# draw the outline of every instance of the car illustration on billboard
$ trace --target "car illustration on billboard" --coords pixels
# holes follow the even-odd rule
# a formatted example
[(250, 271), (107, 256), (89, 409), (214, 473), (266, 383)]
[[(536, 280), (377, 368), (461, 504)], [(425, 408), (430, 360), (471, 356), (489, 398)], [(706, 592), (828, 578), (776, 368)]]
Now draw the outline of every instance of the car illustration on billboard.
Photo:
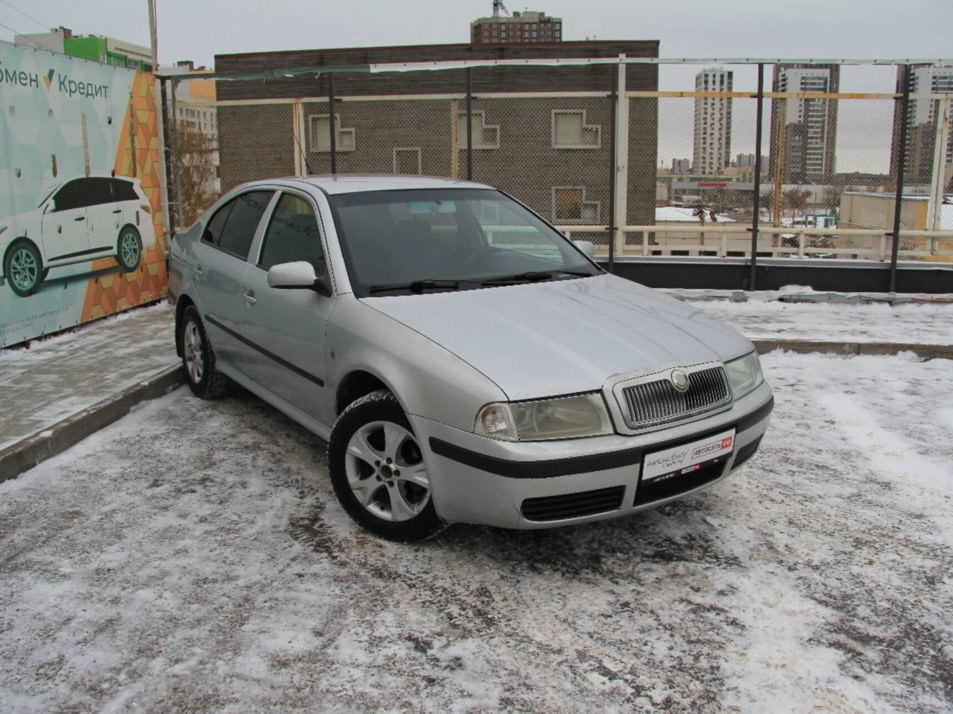
[(36, 209), (8, 217), (0, 217), (0, 283), (7, 282), (16, 296), (27, 297), (34, 294), (50, 273), (59, 268), (113, 256), (123, 272), (133, 272), (139, 267), (142, 251), (155, 243), (150, 203), (137, 179), (120, 176), (94, 176), (76, 177), (59, 184), (40, 201)]

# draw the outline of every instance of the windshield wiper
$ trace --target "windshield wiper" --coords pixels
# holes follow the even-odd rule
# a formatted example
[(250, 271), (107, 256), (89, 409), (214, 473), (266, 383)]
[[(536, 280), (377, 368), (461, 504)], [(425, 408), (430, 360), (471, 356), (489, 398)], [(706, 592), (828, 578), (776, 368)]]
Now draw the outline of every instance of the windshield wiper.
[(405, 284), (389, 285), (379, 285), (368, 287), (368, 293), (372, 294), (384, 292), (392, 292), (407, 291), (413, 293), (419, 293), (430, 290), (460, 290), (460, 281), (450, 280), (422, 279)]
[(577, 277), (591, 277), (594, 273), (576, 270), (554, 270), (550, 271), (531, 271), (510, 275), (487, 279), (481, 282), (485, 285), (492, 285), (525, 282), (537, 282), (549, 280), (558, 275), (567, 275)]

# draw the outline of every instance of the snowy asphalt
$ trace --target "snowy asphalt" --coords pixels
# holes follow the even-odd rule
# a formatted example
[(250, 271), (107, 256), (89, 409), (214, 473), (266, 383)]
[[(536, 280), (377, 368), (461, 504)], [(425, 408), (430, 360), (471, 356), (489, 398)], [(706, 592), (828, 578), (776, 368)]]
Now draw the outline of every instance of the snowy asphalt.
[(247, 393), (205, 403), (181, 388), (0, 487), (0, 709), (4, 712), (497, 711), (866, 712), (953, 711), (953, 360), (894, 357), (807, 355), (775, 352), (762, 359), (776, 394), (776, 410), (760, 455), (735, 476), (698, 495), (627, 519), (531, 534), (457, 525), (423, 545), (403, 546), (377, 540), (355, 528), (334, 500), (323, 462), (324, 443)]

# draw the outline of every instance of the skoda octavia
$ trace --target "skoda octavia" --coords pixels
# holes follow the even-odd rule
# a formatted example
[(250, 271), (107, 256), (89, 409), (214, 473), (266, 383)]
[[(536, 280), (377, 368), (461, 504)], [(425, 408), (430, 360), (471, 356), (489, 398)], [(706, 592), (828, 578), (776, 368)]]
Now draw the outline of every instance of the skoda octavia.
[(328, 441), (329, 477), (342, 507), (375, 535), (406, 542), (426, 537), (447, 523), (464, 522), (520, 529), (552, 527), (622, 516), (692, 493), (723, 478), (754, 454), (768, 425), (773, 399), (752, 344), (736, 331), (665, 295), (604, 272), (591, 258), (592, 244), (574, 243), (520, 202), (488, 186), (456, 180), (389, 176), (340, 176), (279, 179), (247, 183), (224, 195), (199, 222), (173, 240), (170, 252), (170, 291), (176, 303), (176, 345), (193, 391), (202, 398), (218, 397), (236, 382)]

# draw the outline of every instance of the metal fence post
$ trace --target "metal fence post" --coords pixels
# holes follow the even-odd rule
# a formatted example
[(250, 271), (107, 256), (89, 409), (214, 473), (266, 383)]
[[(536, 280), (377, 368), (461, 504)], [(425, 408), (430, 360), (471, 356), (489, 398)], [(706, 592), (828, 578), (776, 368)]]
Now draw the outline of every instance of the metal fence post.
[(178, 140), (179, 124), (176, 112), (176, 96), (178, 80), (173, 78), (170, 83), (171, 90), (170, 95), (171, 118), (170, 125), (170, 133), (172, 149), (172, 167), (174, 180), (175, 200), (175, 227), (181, 226), (184, 222), (182, 210), (182, 204), (181, 159)]
[(610, 110), (611, 114), (610, 125), (609, 207), (608, 246), (608, 269), (610, 273), (614, 273), (614, 264), (616, 231), (620, 229), (616, 222), (615, 207), (616, 174), (617, 170), (616, 159), (616, 131), (617, 123), (616, 116), (619, 98), (617, 88), (619, 65), (615, 65), (610, 72), (610, 84), (611, 88), (610, 101)]
[(336, 131), (337, 127), (335, 117), (334, 73), (332, 71), (328, 76), (329, 123), (330, 139), (330, 153), (331, 175), (337, 174), (336, 157)]
[(893, 228), (893, 241), (890, 266), (888, 292), (892, 293), (896, 292), (896, 276), (901, 219), (908, 130), (908, 121), (910, 86), (910, 65), (902, 65), (901, 70), (902, 92), (900, 98), (895, 101), (901, 101), (901, 122), (899, 138), (899, 144)]
[(466, 121), (467, 143), (467, 180), (472, 180), (473, 174), (473, 164), (472, 159), (473, 155), (472, 116), (472, 71), (470, 67), (466, 67)]
[(761, 161), (763, 135), (763, 111), (764, 91), (763, 87), (764, 75), (764, 63), (758, 63), (757, 94), (755, 164), (754, 171), (754, 185), (751, 252), (749, 283), (749, 290), (754, 291), (756, 287), (757, 249), (759, 233), (760, 209)]
[(937, 231), (941, 229), (941, 220), (945, 181), (946, 152), (950, 134), (950, 106), (953, 100), (944, 98), (938, 102), (938, 108), (935, 131), (933, 168), (926, 229), (932, 231)]
[(617, 66), (617, 73), (616, 80), (618, 98), (616, 103), (614, 140), (615, 172), (616, 179), (614, 183), (614, 215), (612, 220), (616, 227), (616, 235), (610, 236), (611, 240), (616, 243), (616, 249), (620, 251), (624, 248), (624, 242), (618, 239), (619, 235), (624, 238), (624, 228), (627, 223), (628, 212), (627, 207), (628, 203), (629, 101), (626, 93), (627, 87), (626, 56), (621, 53)]

